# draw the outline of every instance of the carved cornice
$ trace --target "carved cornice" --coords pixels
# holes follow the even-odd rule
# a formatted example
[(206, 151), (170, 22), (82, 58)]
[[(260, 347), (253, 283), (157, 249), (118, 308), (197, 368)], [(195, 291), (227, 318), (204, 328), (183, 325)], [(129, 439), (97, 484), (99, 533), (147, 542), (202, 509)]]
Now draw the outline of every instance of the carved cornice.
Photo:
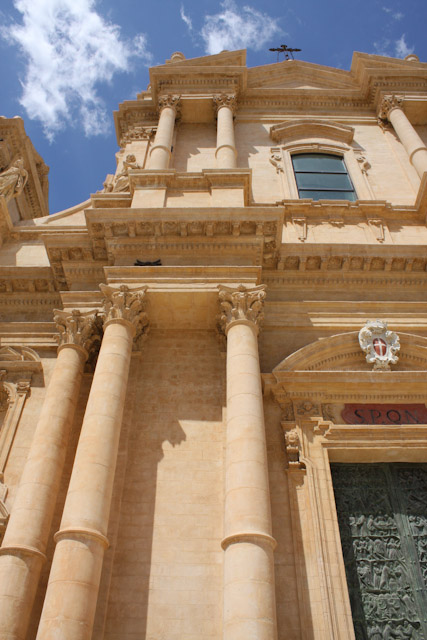
[(104, 305), (105, 320), (104, 321), (104, 327), (114, 321), (123, 321), (131, 324), (134, 328), (135, 332), (134, 337), (136, 343), (141, 344), (142, 339), (148, 334), (148, 319), (147, 315), (144, 311), (145, 306), (144, 299), (147, 288), (146, 286), (130, 289), (127, 285), (113, 286), (101, 284), (100, 289), (105, 298)]
[(102, 321), (97, 311), (92, 311), (82, 312), (76, 308), (70, 311), (54, 310), (54, 322), (56, 323), (59, 334), (57, 337), (59, 347), (64, 347), (67, 345), (71, 345), (82, 348), (88, 355), (99, 346), (101, 340), (102, 326)]
[(264, 317), (263, 311), (264, 307), (264, 301), (266, 296), (265, 285), (260, 285), (251, 289), (241, 285), (237, 289), (224, 286), (219, 286), (219, 297), (221, 313), (218, 318), (218, 330), (226, 335), (229, 329), (233, 324), (240, 323), (252, 324), (259, 330)]
[(404, 96), (394, 95), (388, 95), (383, 97), (379, 109), (378, 116), (380, 120), (385, 121), (389, 119), (390, 112), (394, 109), (398, 108), (403, 109), (404, 100)]
[(219, 109), (223, 107), (227, 107), (231, 110), (234, 115), (237, 109), (237, 99), (236, 94), (221, 94), (213, 96), (213, 104), (215, 113), (217, 114)]
[(174, 109), (176, 114), (176, 118), (180, 116), (181, 104), (181, 95), (168, 94), (166, 95), (159, 96), (158, 101), (158, 108), (160, 113), (164, 108), (168, 107)]

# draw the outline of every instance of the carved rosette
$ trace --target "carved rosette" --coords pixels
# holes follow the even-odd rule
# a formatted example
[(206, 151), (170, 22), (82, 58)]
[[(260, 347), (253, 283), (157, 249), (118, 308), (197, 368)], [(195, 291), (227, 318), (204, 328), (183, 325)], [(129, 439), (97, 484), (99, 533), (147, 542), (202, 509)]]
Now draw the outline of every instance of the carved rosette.
[(388, 96), (384, 96), (380, 105), (378, 116), (381, 121), (388, 121), (390, 113), (393, 109), (398, 108), (402, 109), (403, 107), (404, 100), (403, 96), (389, 95)]
[(219, 286), (219, 296), (221, 312), (218, 318), (218, 330), (222, 333), (226, 334), (231, 324), (238, 322), (252, 323), (259, 329), (262, 324), (264, 316), (263, 312), (264, 302), (266, 295), (265, 285), (260, 285), (251, 289), (241, 285), (237, 288), (231, 288), (224, 286)]
[(213, 104), (216, 115), (219, 109), (223, 107), (227, 107), (235, 114), (237, 107), (237, 98), (235, 94), (220, 94), (213, 97)]
[(167, 95), (163, 95), (158, 98), (158, 104), (159, 112), (161, 112), (164, 108), (168, 107), (174, 109), (176, 113), (176, 117), (180, 117), (181, 105), (181, 95), (175, 95), (169, 94)]
[(73, 345), (85, 350), (88, 356), (94, 351), (98, 349), (101, 341), (102, 327), (102, 321), (97, 311), (82, 312), (76, 309), (69, 311), (54, 310), (54, 322), (56, 323), (59, 334), (57, 338), (60, 347), (68, 345)]
[(100, 288), (105, 298), (104, 305), (105, 318), (104, 325), (115, 320), (121, 320), (132, 324), (135, 329), (135, 335), (134, 339), (136, 344), (140, 345), (142, 341), (146, 336), (148, 332), (148, 317), (144, 310), (145, 306), (144, 299), (147, 286), (131, 289), (126, 285), (121, 285), (117, 287), (101, 284)]

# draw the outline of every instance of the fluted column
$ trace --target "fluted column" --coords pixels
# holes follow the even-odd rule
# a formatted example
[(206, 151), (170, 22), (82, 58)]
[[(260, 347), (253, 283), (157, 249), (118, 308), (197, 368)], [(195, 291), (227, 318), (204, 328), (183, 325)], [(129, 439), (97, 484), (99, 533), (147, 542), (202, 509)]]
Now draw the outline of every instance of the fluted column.
[(114, 287), (100, 285), (106, 299), (105, 308), (104, 334), (85, 414), (59, 531), (55, 536), (56, 546), (43, 609), (37, 636), (37, 640), (87, 640), (91, 638), (103, 560), (104, 552), (108, 545), (107, 533), (114, 477), (133, 341), (144, 333), (147, 323), (146, 314), (142, 312), (145, 287), (131, 290), (126, 286)]
[(223, 640), (273, 640), (277, 637), (273, 551), (276, 543), (272, 537), (269, 486), (262, 395), (257, 336), (262, 315), (266, 287), (260, 286), (250, 289), (240, 286), (237, 290), (222, 286), (219, 293), (221, 308), (220, 326), (227, 337), (227, 426), (226, 447), (224, 537), (222, 544), (224, 551), (224, 589)]
[(159, 97), (159, 107), (160, 113), (158, 125), (153, 145), (150, 152), (149, 165), (149, 169), (163, 170), (168, 168), (170, 159), (175, 122), (177, 116), (179, 112), (180, 102), (180, 96), (172, 95), (167, 95)]
[(214, 96), (213, 100), (217, 115), (217, 146), (215, 154), (218, 169), (231, 169), (236, 167), (237, 150), (235, 145), (234, 124), (234, 114), (236, 107), (236, 96), (223, 94), (222, 95)]
[(392, 95), (383, 97), (378, 117), (382, 120), (389, 120), (393, 127), (400, 141), (408, 154), (410, 162), (414, 167), (421, 178), (427, 170), (427, 148), (422, 140), (408, 119), (403, 110), (404, 98), (399, 96)]
[(99, 340), (99, 324), (96, 312), (81, 313), (77, 310), (71, 311), (55, 311), (55, 318), (59, 332), (59, 343), (58, 356), (23, 472), (0, 553), (0, 639), (5, 640), (24, 640), (41, 572), (65, 460), (68, 440), (78, 398), (83, 369), (89, 352)]

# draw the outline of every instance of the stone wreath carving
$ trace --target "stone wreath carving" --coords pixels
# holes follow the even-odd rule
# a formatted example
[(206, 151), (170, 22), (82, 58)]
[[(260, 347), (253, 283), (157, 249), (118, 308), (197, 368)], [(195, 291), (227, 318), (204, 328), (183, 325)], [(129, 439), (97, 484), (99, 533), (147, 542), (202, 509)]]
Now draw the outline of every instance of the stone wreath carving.
[(359, 343), (362, 349), (366, 354), (366, 360), (369, 364), (373, 364), (373, 370), (390, 370), (390, 365), (397, 363), (399, 358), (397, 354), (400, 349), (400, 343), (398, 334), (388, 330), (386, 322), (378, 320), (368, 320), (363, 328), (359, 331)]

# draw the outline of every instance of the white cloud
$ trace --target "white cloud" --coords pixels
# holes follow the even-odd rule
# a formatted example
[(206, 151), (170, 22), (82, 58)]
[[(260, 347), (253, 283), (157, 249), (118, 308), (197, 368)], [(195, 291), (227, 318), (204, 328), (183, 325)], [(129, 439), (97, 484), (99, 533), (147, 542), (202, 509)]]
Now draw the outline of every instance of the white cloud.
[(12, 44), (18, 45), (27, 63), (25, 78), (22, 83), (23, 92), (20, 101), (30, 118), (40, 120), (48, 137), (53, 140), (54, 135), (68, 123), (81, 120), (86, 135), (98, 135), (107, 129), (107, 117), (102, 99), (98, 95), (97, 87), (101, 83), (110, 82), (116, 72), (128, 70), (131, 58), (137, 56), (149, 63), (151, 58), (144, 35), (140, 34), (132, 41), (122, 40), (119, 27), (106, 21), (94, 9), (95, 0), (14, 0), (15, 7), (22, 15), (22, 24), (15, 23), (1, 30), (1, 36)]
[(406, 42), (405, 38), (405, 34), (402, 34), (402, 35), (399, 39), (395, 41), (395, 53), (396, 57), (403, 58), (404, 58), (408, 55), (414, 52), (414, 47), (409, 47)]
[(390, 7), (384, 6), (382, 8), (384, 12), (385, 12), (390, 15), (393, 19), (398, 21), (402, 19), (404, 15), (401, 11), (396, 11)]
[(193, 27), (191, 18), (187, 15), (185, 13), (184, 7), (185, 6), (181, 5), (180, 10), (180, 14), (181, 18), (187, 26), (190, 31), (192, 31)]
[(267, 15), (249, 6), (238, 7), (232, 0), (224, 0), (221, 4), (222, 10), (217, 14), (205, 16), (204, 24), (201, 31), (202, 38), (205, 42), (205, 51), (209, 54), (215, 54), (225, 49), (233, 50), (247, 47), (257, 50), (272, 42), (272, 37), (282, 31), (278, 24), (278, 20)]

